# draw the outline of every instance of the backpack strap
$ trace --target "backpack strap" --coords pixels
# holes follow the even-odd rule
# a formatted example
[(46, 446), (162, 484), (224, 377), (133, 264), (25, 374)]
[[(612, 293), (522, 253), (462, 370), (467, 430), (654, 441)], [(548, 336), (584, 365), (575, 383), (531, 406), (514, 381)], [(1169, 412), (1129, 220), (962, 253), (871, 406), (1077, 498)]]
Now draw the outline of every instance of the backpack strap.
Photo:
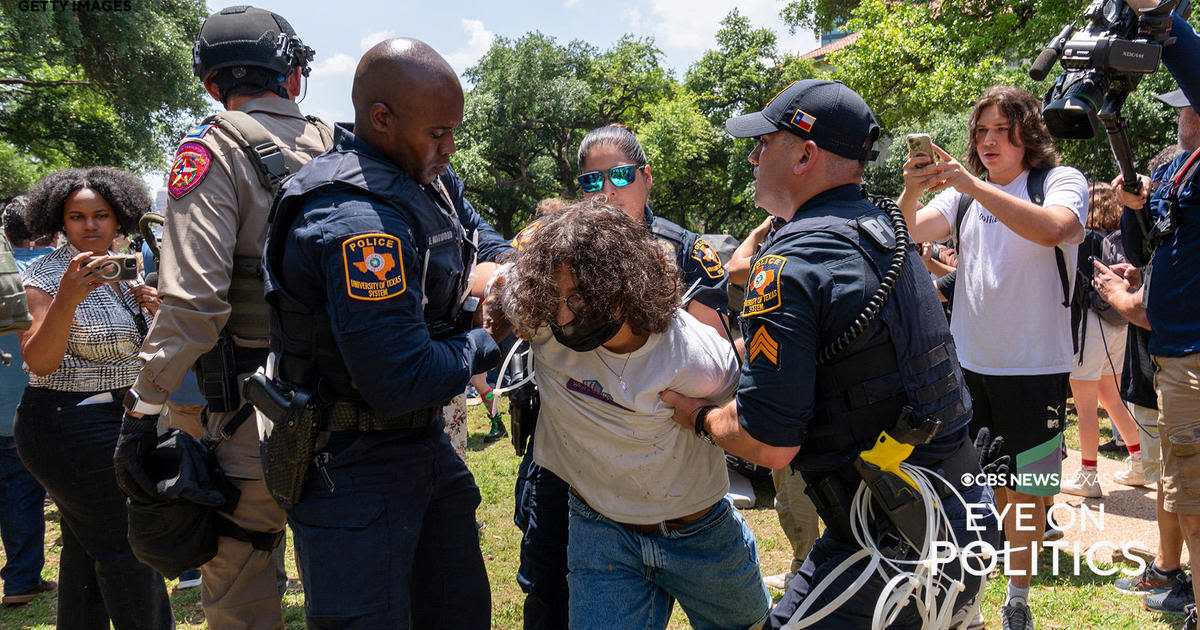
[(333, 130), (331, 126), (318, 117), (313, 115), (306, 115), (305, 118), (313, 125), (317, 128), (322, 141), (322, 144), (327, 150), (333, 146)]
[(205, 119), (204, 124), (216, 124), (229, 133), (241, 148), (254, 166), (263, 187), (271, 191), (276, 191), (279, 185), (290, 173), (285, 161), (282, 151), (269, 132), (254, 118), (244, 112), (233, 110), (214, 114)]
[[(1027, 181), (1027, 193), (1030, 201), (1040, 206), (1045, 200), (1045, 184), (1050, 169), (1038, 169), (1030, 169)], [(1062, 306), (1069, 308), (1071, 301), (1071, 287), (1064, 251), (1057, 245), (1054, 249), (1056, 262), (1063, 294)], [(970, 205), (974, 201), (972, 197), (965, 195), (960, 195), (956, 215), (954, 239), (954, 247), (958, 251), (960, 239), (962, 222)]]

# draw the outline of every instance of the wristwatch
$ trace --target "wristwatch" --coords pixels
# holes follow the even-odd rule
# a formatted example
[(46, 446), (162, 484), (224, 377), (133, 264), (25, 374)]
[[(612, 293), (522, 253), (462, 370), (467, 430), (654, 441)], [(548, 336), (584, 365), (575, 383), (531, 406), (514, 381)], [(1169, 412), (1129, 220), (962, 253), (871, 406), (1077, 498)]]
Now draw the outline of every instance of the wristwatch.
[(128, 389), (123, 400), (123, 406), (128, 412), (139, 413), (145, 415), (157, 415), (161, 413), (163, 406), (162, 404), (154, 404), (141, 400), (137, 393), (133, 389)]
[(707, 429), (706, 424), (707, 414), (717, 408), (715, 405), (706, 405), (699, 410), (695, 421), (694, 431), (697, 437), (712, 445), (717, 445), (713, 436)]

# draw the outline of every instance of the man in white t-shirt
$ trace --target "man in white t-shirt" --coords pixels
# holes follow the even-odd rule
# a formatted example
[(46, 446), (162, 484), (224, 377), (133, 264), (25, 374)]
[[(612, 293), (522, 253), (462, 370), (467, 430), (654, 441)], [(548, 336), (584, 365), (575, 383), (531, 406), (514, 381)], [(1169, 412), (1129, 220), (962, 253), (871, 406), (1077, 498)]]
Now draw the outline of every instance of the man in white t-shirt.
[[(1041, 540), (1045, 519), (1044, 507), (1057, 492), (1070, 365), (1073, 354), (1070, 321), (1062, 275), (1066, 274), (1066, 287), (1073, 286), (1074, 264), (1067, 264), (1061, 273), (1054, 249), (1060, 249), (1064, 261), (1075, 261), (1088, 210), (1086, 178), (1075, 168), (1057, 166), (1059, 160), (1040, 114), (1040, 101), (1019, 87), (993, 86), (976, 103), (970, 119), (966, 167), (935, 145), (938, 162), (919, 156), (904, 164), (905, 189), (899, 200), (915, 242), (932, 241), (957, 233), (959, 263), (951, 328), (974, 406), (972, 433), (985, 426), (1004, 438), (1004, 451), (1011, 456), (1014, 482), (996, 490), (997, 505), (1004, 516), (1004, 529), (1010, 548), (1031, 548)], [(1026, 602), (1034, 554), (1023, 552), (1010, 555), (1009, 592), (1002, 613), (1003, 628), (1021, 630), (1034, 627)], [(1042, 204), (1030, 202), (1030, 176), (1045, 175)], [(916, 209), (918, 199), (924, 191), (941, 192), (921, 210)], [(973, 199), (957, 225), (959, 203), (964, 194)]]
[(726, 497), (728, 481), (723, 450), (671, 420), (673, 410), (659, 399), (660, 390), (674, 389), (696, 397), (730, 400), (738, 384), (738, 367), (731, 345), (716, 332), (679, 308), (682, 286), (673, 263), (664, 258), (651, 233), (615, 208), (587, 200), (546, 218), (527, 244), (513, 259), (502, 289), (504, 313), (531, 344), (542, 405), (533, 444), (535, 462), (555, 473), (571, 486), (567, 556), (571, 629), (665, 628), (676, 599), (695, 628), (759, 628), (772, 604), (759, 570), (754, 535)]

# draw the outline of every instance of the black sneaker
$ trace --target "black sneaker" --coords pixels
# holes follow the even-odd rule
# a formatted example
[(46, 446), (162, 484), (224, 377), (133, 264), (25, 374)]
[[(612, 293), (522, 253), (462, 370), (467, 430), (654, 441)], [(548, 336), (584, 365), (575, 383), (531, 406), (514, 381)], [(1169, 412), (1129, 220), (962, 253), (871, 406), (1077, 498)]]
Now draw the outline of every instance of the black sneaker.
[(1034, 630), (1033, 622), (1031, 613), (1026, 603), (1023, 599), (1013, 599), (1007, 604), (1003, 606), (1001, 613), (1003, 630)]
[(499, 414), (490, 417), (491, 423), (491, 430), (484, 438), (484, 443), (491, 443), (499, 440), (507, 436), (508, 434)]
[(1126, 444), (1117, 442), (1115, 438), (1103, 444), (1098, 447), (1098, 453), (1113, 454), (1123, 456), (1128, 455)]
[(1172, 584), (1170, 590), (1146, 595), (1142, 599), (1143, 606), (1148, 610), (1161, 613), (1181, 615), (1186, 613), (1186, 607), (1190, 604), (1195, 604), (1191, 578), (1181, 572), (1171, 577)]
[(1114, 588), (1120, 592), (1132, 594), (1141, 594), (1158, 593), (1170, 590), (1173, 584), (1172, 579), (1179, 569), (1171, 572), (1164, 572), (1159, 569), (1151, 562), (1139, 576), (1119, 578), (1114, 584)]
[(1181, 630), (1197, 630), (1197, 612), (1194, 604), (1193, 604), (1186, 607), (1185, 611), (1186, 617)]

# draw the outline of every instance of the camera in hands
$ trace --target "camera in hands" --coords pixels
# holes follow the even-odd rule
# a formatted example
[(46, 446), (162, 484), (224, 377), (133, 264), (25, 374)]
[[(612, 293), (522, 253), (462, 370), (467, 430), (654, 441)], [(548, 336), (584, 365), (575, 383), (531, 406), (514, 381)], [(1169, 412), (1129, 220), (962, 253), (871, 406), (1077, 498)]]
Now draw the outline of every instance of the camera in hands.
[(114, 255), (108, 257), (107, 261), (101, 265), (101, 274), (98, 281), (105, 282), (119, 282), (133, 280), (138, 277), (138, 263), (135, 255)]

